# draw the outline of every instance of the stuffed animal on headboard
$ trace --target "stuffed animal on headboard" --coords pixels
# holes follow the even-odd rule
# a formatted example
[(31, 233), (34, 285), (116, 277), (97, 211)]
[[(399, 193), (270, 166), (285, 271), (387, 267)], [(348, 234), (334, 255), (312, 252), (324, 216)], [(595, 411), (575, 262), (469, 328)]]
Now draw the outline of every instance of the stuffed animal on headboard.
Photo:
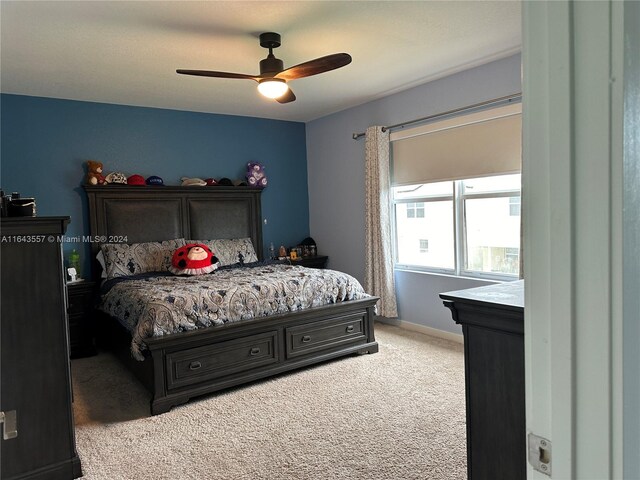
[(247, 165), (247, 171), (246, 175), (248, 186), (260, 188), (265, 188), (267, 185), (267, 180), (266, 176), (264, 172), (264, 167), (262, 164), (255, 162), (249, 162)]
[(177, 275), (200, 275), (212, 272), (219, 267), (219, 260), (205, 244), (191, 243), (177, 249), (173, 253), (170, 270), (173, 273)]
[(105, 183), (105, 178), (103, 174), (103, 164), (100, 162), (91, 160), (87, 160), (87, 173), (85, 181), (86, 185), (101, 185)]

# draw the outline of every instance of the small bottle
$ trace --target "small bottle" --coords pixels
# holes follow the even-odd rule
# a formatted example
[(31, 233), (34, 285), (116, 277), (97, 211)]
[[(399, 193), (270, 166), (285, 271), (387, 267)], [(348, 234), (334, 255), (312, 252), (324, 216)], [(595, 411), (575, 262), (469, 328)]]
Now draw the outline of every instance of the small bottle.
[(269, 248), (269, 257), (270, 259), (274, 259), (276, 258), (276, 254), (274, 244), (275, 243), (271, 242)]
[(69, 267), (74, 268), (76, 269), (77, 277), (80, 278), (80, 256), (76, 249), (73, 249), (69, 256)]

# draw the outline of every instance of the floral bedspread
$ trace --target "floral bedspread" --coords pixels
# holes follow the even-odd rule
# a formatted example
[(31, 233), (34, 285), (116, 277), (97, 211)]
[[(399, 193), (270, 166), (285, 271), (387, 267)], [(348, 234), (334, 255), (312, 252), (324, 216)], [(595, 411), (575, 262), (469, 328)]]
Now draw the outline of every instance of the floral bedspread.
[(355, 278), (342, 272), (301, 267), (282, 264), (273, 264), (220, 269), (211, 274), (196, 276), (176, 276), (169, 274), (148, 274), (116, 279), (104, 285), (99, 309), (118, 319), (132, 332), (132, 355), (142, 361), (146, 338), (222, 325), (226, 323), (300, 310), (344, 301), (364, 298), (369, 296)]

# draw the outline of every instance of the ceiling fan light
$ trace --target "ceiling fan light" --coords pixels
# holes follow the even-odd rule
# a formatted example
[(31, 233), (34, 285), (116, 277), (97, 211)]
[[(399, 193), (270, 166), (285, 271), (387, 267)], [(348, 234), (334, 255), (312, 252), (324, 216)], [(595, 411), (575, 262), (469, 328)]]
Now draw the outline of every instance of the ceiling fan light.
[(278, 79), (268, 79), (260, 81), (258, 85), (258, 89), (261, 94), (266, 97), (274, 99), (280, 97), (286, 93), (288, 89), (288, 85), (284, 80)]

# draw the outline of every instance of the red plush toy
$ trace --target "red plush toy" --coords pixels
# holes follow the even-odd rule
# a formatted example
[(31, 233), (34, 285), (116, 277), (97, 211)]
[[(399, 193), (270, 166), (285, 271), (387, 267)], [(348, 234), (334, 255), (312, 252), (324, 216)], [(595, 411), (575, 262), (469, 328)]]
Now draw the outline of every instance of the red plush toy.
[(199, 275), (212, 272), (219, 267), (219, 260), (207, 246), (203, 244), (192, 243), (179, 248), (175, 251), (172, 257), (172, 264), (170, 268), (171, 272), (177, 275)]

